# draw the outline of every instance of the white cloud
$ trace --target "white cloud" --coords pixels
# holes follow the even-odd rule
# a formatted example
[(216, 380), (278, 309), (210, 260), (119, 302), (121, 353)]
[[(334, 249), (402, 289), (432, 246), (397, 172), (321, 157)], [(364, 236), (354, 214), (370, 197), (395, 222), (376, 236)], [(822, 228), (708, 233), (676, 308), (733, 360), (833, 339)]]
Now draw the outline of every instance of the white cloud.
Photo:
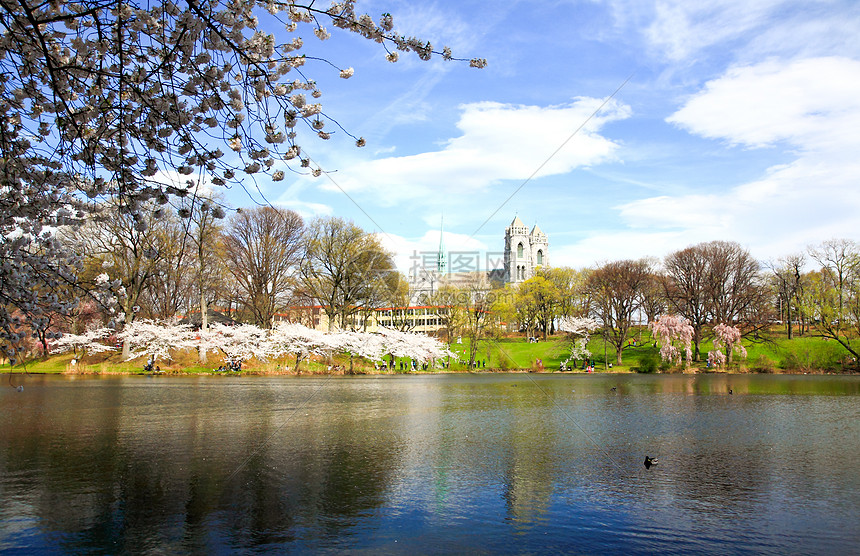
[(857, 126), (860, 115), (860, 61), (836, 57), (826, 57), (794, 61), (788, 64), (774, 60), (751, 66), (730, 69), (725, 76), (705, 84), (704, 90), (692, 97), (680, 110), (667, 120), (703, 137), (725, 139), (732, 143), (756, 147), (766, 146), (781, 141), (787, 141), (806, 150), (843, 148), (858, 142)]
[[(457, 126), (462, 135), (452, 139), (440, 150), (405, 156), (359, 162), (339, 172), (335, 179), (344, 191), (373, 190), (379, 202), (390, 205), (409, 200), (423, 199), (429, 203), (440, 196), (484, 190), (501, 180), (518, 180), (567, 173), (573, 169), (612, 159), (617, 144), (598, 134), (602, 126), (611, 121), (629, 117), (630, 109), (612, 101), (581, 130), (576, 132), (600, 105), (602, 99), (580, 98), (567, 105), (544, 107), (484, 102), (464, 105)], [(334, 191), (337, 187), (323, 182), (322, 188)]]
[[(449, 46), (458, 54), (472, 49), (476, 41), (476, 29), (453, 11), (449, 9), (443, 9), (430, 3), (422, 2), (407, 2), (393, 12), (396, 30), (408, 36), (414, 35), (431, 42), (438, 51), (444, 46)], [(390, 5), (387, 10), (391, 11)]]
[(305, 219), (309, 219), (316, 216), (327, 216), (333, 213), (332, 207), (321, 203), (306, 202), (297, 200), (278, 200), (276, 204), (288, 209), (294, 210)]
[(756, 257), (769, 258), (801, 250), (807, 245), (832, 237), (859, 237), (860, 227), (856, 215), (860, 209), (860, 163), (856, 155), (860, 144), (860, 62), (843, 58), (817, 58), (784, 63), (770, 61), (753, 66), (732, 69), (724, 76), (709, 83), (667, 120), (695, 134), (749, 147), (761, 147), (785, 144), (796, 157), (793, 162), (771, 168), (760, 179), (719, 192), (691, 195), (651, 197), (619, 206), (620, 215), (631, 229), (655, 231), (647, 241), (673, 249), (694, 243), (716, 239), (734, 240), (749, 247)]
[(648, 40), (673, 60), (682, 60), (690, 57), (700, 50), (744, 35), (768, 22), (769, 16), (779, 8), (790, 3), (783, 0), (725, 0), (706, 2), (691, 2), (684, 0), (664, 0), (656, 3), (654, 19), (645, 33)]
[(679, 232), (669, 231), (644, 232), (640, 231), (597, 231), (591, 236), (574, 244), (550, 246), (550, 255), (553, 266), (565, 266), (575, 268), (592, 268), (605, 262), (630, 259), (635, 260), (647, 257), (661, 258), (677, 248), (701, 241), (710, 241), (712, 236), (697, 240)]
[[(436, 263), (440, 242), (439, 230), (428, 230), (419, 238), (408, 238), (392, 234), (376, 234), (384, 246), (396, 254), (395, 261), (398, 269), (408, 276), (417, 269), (429, 267), (433, 267)], [(450, 265), (452, 256), (462, 255), (462, 264), (466, 264), (466, 258), (480, 261), (480, 266), (483, 270), (487, 249), (486, 244), (465, 234), (443, 232), (443, 248)]]
[(790, 57), (808, 57), (836, 54), (854, 56), (860, 54), (860, 35), (857, 31), (860, 20), (860, 5), (852, 0), (706, 0), (695, 2), (687, 0), (658, 0), (652, 3), (639, 0), (606, 0), (615, 23), (613, 33), (606, 36), (604, 40), (618, 41), (622, 37), (641, 34), (646, 43), (646, 48), (660, 59), (666, 59), (672, 63), (671, 71), (677, 71), (679, 63), (697, 63), (709, 58), (716, 60), (727, 56), (739, 63), (759, 61), (771, 56)]
[(824, 3), (806, 5), (803, 9), (794, 11), (792, 17), (787, 17), (778, 21), (771, 21), (759, 29), (749, 37), (749, 43), (737, 53), (738, 59), (752, 61), (775, 55), (794, 58), (806, 58), (834, 54), (853, 57), (860, 55), (860, 33), (856, 33), (860, 25), (860, 5), (854, 2)]

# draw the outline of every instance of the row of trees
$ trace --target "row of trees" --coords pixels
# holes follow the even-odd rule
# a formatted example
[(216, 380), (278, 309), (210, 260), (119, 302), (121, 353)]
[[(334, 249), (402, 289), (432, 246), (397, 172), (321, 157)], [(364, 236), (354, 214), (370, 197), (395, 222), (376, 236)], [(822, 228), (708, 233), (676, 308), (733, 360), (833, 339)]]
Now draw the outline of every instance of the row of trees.
[[(222, 206), (212, 199), (187, 203), (187, 217), (168, 215), (141, 221), (114, 203), (104, 203), (86, 225), (72, 229), (67, 238), (84, 262), (78, 282), (94, 295), (100, 277), (107, 276), (117, 291), (115, 317), (99, 312), (94, 301), (72, 312), (69, 331), (81, 332), (95, 320), (111, 325), (130, 324), (141, 318), (163, 320), (182, 314), (199, 314), (201, 327), (206, 328), (211, 305), (224, 309), (234, 320), (272, 328), (275, 314), (297, 306), (322, 305), (331, 330), (350, 327), (362, 313), (381, 306), (407, 302), (405, 281), (395, 268), (392, 254), (383, 247), (377, 237), (344, 219), (323, 216), (306, 223), (296, 212), (267, 206), (237, 211), (225, 220), (220, 219)], [(124, 356), (129, 357), (129, 345), (124, 346)]]
[[(451, 50), (396, 32), (390, 13), (375, 19), (356, 12), (354, 0), (344, 0), (323, 8), (314, 2), (193, 1), (53, 2), (22, 0), (0, 4), (0, 271), (0, 341), (7, 356), (14, 360), (22, 343), (34, 339), (45, 349), (57, 330), (74, 330), (99, 317), (119, 326), (143, 316), (164, 317), (198, 307), (205, 326), (209, 303), (238, 308), (241, 318), (267, 328), (276, 309), (304, 298), (323, 304), (330, 326), (345, 325), (381, 304), (404, 305), (409, 293), (378, 240), (347, 222), (333, 217), (304, 223), (296, 214), (269, 208), (237, 212), (226, 224), (218, 201), (197, 196), (200, 181), (219, 187), (239, 186), (261, 173), (282, 182), (287, 172), (321, 174), (303, 147), (343, 132), (360, 147), (365, 139), (350, 136), (323, 108), (314, 70), (349, 78), (354, 72), (346, 63), (314, 57), (301, 35), (330, 39), (327, 25), (377, 43), (390, 62), (406, 51), (425, 61), (435, 55), (451, 61)], [(769, 274), (736, 243), (713, 242), (678, 251), (662, 261), (615, 261), (584, 272), (558, 268), (523, 286), (497, 313), (512, 314), (530, 331), (552, 332), (560, 315), (590, 315), (600, 319), (605, 336), (617, 347), (622, 346), (636, 317), (678, 312), (691, 322), (696, 358), (703, 338), (716, 323), (734, 323), (753, 336), (773, 320), (785, 320), (790, 334), (814, 332), (838, 340), (854, 356), (860, 328), (857, 246), (851, 241), (836, 240), (770, 264)], [(462, 328), (479, 336), (493, 303), (479, 289), (469, 295)], [(468, 64), (481, 69), (487, 61), (475, 57)]]
[[(356, 11), (354, 0), (342, 0), (323, 7), (314, 1), (192, 0), (149, 0), (52, 2), (22, 0), (0, 4), (0, 345), (13, 361), (22, 342), (35, 337), (45, 347), (57, 317), (70, 318), (91, 311), (79, 302), (91, 296), (80, 288), (85, 263), (77, 246), (57, 236), (102, 216), (101, 205), (114, 205), (119, 233), (132, 253), (111, 254), (111, 239), (90, 234), (86, 239), (103, 255), (107, 274), (127, 277), (89, 285), (99, 290), (99, 302), (109, 301), (111, 291), (119, 302), (118, 315), (130, 322), (138, 309), (167, 314), (190, 294), (188, 267), (195, 254), (186, 244), (196, 244), (198, 262), (209, 248), (207, 225), (188, 221), (196, 210), (200, 218), (218, 217), (221, 210), (194, 195), (201, 180), (215, 187), (245, 187), (261, 174), (279, 183), (290, 173), (322, 175), (309, 154), (308, 144), (341, 135), (360, 148), (366, 141), (349, 133), (322, 107), (322, 92), (314, 75), (329, 73), (348, 80), (354, 72), (347, 61), (326, 59), (314, 54), (311, 39), (328, 40), (334, 33), (349, 33), (379, 45), (383, 58), (396, 63), (401, 53), (411, 53), (421, 60), (454, 60), (451, 50), (396, 31), (391, 13), (374, 18)], [(248, 273), (234, 279), (251, 299), (260, 322), (271, 312), (271, 301), (285, 280)], [(206, 282), (217, 279), (217, 268), (198, 269), (197, 291), (205, 305)], [(183, 264), (162, 265), (167, 257), (188, 257)], [(145, 232), (155, 227), (165, 241), (156, 242)], [(470, 67), (485, 67), (486, 59), (467, 60)], [(195, 239), (176, 231), (192, 229), (199, 233)], [(177, 211), (182, 220), (161, 223)]]
[[(700, 361), (702, 341), (716, 337), (715, 328), (720, 325), (736, 328), (749, 340), (763, 339), (765, 331), (780, 323), (785, 325), (789, 338), (796, 334), (812, 334), (836, 340), (854, 357), (858, 356), (857, 339), (860, 335), (860, 246), (851, 240), (835, 239), (809, 248), (806, 252), (787, 256), (768, 263), (760, 263), (745, 249), (735, 242), (716, 241), (698, 244), (671, 253), (661, 261), (654, 259), (611, 261), (592, 269), (576, 270), (565, 268), (539, 269), (534, 277), (515, 287), (509, 287), (493, 308), (507, 320), (516, 322), (530, 336), (552, 334), (558, 319), (573, 317), (592, 317), (601, 323), (601, 333), (617, 353), (617, 362), (621, 364), (623, 346), (630, 340), (633, 326), (654, 322), (662, 315), (679, 315), (691, 326), (691, 359)], [(732, 347), (722, 339), (728, 357)]]
[[(412, 298), (406, 278), (394, 268), (393, 255), (382, 246), (378, 237), (341, 218), (321, 217), (306, 223), (296, 212), (270, 207), (237, 210), (227, 219), (219, 199), (194, 197), (183, 202), (176, 214), (151, 214), (146, 220), (123, 209), (122, 203), (106, 202), (96, 205), (86, 225), (68, 228), (63, 238), (84, 264), (72, 287), (86, 289), (88, 301), (68, 311), (43, 311), (38, 340), (45, 354), (56, 332), (84, 333), (86, 329), (107, 325), (120, 328), (142, 318), (164, 320), (180, 314), (197, 314), (205, 330), (210, 306), (220, 307), (237, 321), (271, 329), (276, 313), (287, 312), (291, 320), (302, 320), (295, 307), (321, 305), (330, 330), (361, 328), (372, 312), (382, 307), (406, 307)], [(464, 336), (470, 339), (470, 361), (475, 362), (480, 341), (502, 321), (514, 322), (530, 336), (554, 334), (562, 319), (589, 317), (600, 323), (600, 330), (607, 343), (615, 348), (619, 365), (634, 326), (656, 321), (662, 315), (679, 315), (691, 326), (692, 359), (700, 361), (702, 342), (713, 337), (716, 325), (736, 326), (747, 338), (760, 338), (763, 330), (784, 321), (789, 335), (813, 333), (838, 340), (856, 358), (856, 338), (860, 333), (860, 247), (850, 240), (833, 240), (767, 264), (761, 264), (737, 243), (718, 241), (699, 244), (669, 254), (662, 262), (655, 259), (611, 261), (591, 269), (545, 268), (523, 283), (495, 291), (484, 277), (476, 276), (465, 288), (444, 284), (422, 303), (436, 306), (442, 335), (449, 339)], [(406, 331), (416, 321), (405, 318), (393, 326)], [(127, 341), (122, 354), (129, 358), (131, 347)], [(199, 351), (205, 363), (206, 350)]]
[[(265, 328), (273, 327), (275, 314), (303, 305), (320, 305), (328, 318), (329, 330), (361, 328), (369, 313), (382, 307), (407, 307), (411, 297), (406, 279), (394, 267), (392, 255), (381, 246), (377, 237), (340, 218), (322, 217), (306, 223), (295, 212), (269, 207), (240, 210), (222, 222), (219, 202), (189, 203), (187, 219), (165, 216), (144, 224), (109, 204), (102, 205), (99, 217), (69, 236), (86, 262), (84, 276), (94, 300), (106, 283), (119, 284), (118, 321), (132, 324), (136, 319), (165, 319), (179, 314), (200, 313), (205, 328), (209, 305), (226, 308), (236, 320)], [(544, 268), (520, 285), (495, 290), (479, 275), (464, 287), (444, 285), (422, 302), (436, 307), (442, 335), (449, 339), (464, 336), (470, 339), (470, 361), (475, 362), (481, 338), (497, 333), (501, 321), (514, 322), (530, 336), (554, 334), (562, 319), (589, 317), (595, 321), (607, 343), (615, 348), (618, 363), (635, 326), (656, 321), (660, 316), (679, 315), (691, 326), (692, 360), (701, 360), (701, 342), (714, 338), (717, 325), (736, 327), (747, 339), (761, 339), (764, 330), (785, 322), (789, 335), (813, 333), (838, 340), (856, 358), (856, 338), (860, 333), (860, 247), (848, 240), (831, 240), (801, 253), (762, 265), (737, 243), (717, 241), (699, 244), (669, 254), (662, 262), (654, 259), (611, 261), (592, 269)], [(72, 318), (44, 327), (48, 330), (81, 332), (94, 322), (109, 324), (110, 316), (99, 312), (95, 303), (89, 303), (72, 312)], [(416, 321), (405, 318), (393, 326), (406, 331)], [(811, 261), (817, 269), (805, 270)], [(47, 351), (47, 338), (40, 340)]]
[[(435, 339), (421, 334), (406, 333), (390, 329), (382, 329), (376, 333), (353, 331), (323, 332), (295, 323), (282, 322), (270, 329), (264, 329), (251, 324), (233, 325), (213, 324), (208, 329), (195, 330), (189, 325), (170, 320), (162, 322), (142, 319), (126, 325), (116, 336), (131, 348), (129, 359), (146, 357), (150, 364), (156, 361), (171, 361), (178, 351), (195, 350), (199, 353), (220, 352), (231, 367), (241, 367), (242, 363), (254, 358), (260, 361), (268, 361), (288, 357), (295, 358), (295, 369), (298, 373), (300, 362), (311, 355), (330, 356), (334, 353), (346, 353), (350, 355), (349, 373), (353, 372), (354, 357), (359, 356), (378, 363), (388, 356), (393, 369), (394, 358), (408, 358), (423, 362), (430, 362), (456, 356)], [(53, 343), (52, 352), (57, 353), (72, 351), (77, 355), (108, 351), (114, 348), (104, 342), (115, 335), (115, 331), (109, 328), (92, 328), (82, 334), (67, 333)]]

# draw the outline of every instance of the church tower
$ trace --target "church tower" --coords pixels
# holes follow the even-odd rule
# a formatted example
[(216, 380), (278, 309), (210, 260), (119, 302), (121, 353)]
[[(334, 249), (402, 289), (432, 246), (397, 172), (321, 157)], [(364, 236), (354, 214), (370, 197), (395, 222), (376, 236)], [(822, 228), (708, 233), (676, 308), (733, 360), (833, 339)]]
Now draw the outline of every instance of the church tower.
[(532, 257), (531, 261), (533, 270), (538, 267), (545, 267), (549, 266), (547, 254), (548, 254), (548, 238), (536, 224), (529, 237)]
[(505, 281), (509, 283), (519, 283), (529, 278), (531, 269), (531, 254), (529, 232), (528, 228), (517, 216), (506, 229), (504, 258), (505, 270)]
[(505, 236), (504, 264), (505, 282), (518, 284), (534, 276), (534, 271), (538, 266), (545, 267), (549, 265), (548, 254), (548, 238), (537, 225), (530, 232), (528, 228), (517, 216), (506, 229)]

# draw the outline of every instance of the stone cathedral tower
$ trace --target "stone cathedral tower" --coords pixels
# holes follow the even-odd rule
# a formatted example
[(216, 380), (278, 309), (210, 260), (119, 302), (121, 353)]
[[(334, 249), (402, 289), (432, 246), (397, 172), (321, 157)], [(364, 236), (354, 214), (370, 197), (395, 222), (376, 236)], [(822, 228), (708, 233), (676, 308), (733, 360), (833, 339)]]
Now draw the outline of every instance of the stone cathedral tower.
[(537, 266), (549, 266), (548, 253), (548, 238), (537, 225), (530, 232), (526, 225), (517, 216), (506, 229), (505, 236), (505, 248), (504, 252), (505, 278), (505, 283), (520, 283), (532, 277)]

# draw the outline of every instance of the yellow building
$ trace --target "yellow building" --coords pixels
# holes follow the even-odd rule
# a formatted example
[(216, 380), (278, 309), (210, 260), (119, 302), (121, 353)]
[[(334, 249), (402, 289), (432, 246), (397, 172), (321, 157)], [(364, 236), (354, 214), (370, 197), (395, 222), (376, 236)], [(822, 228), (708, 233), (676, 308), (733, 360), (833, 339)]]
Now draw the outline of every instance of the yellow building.
[[(440, 315), (447, 314), (448, 307), (419, 306), (378, 308), (367, 311), (359, 311), (350, 316), (343, 328), (373, 332), (380, 327), (397, 329), (407, 331), (427, 333), (436, 333), (442, 326), (442, 319)], [(274, 316), (274, 321), (296, 322), (308, 327), (327, 332), (329, 328), (329, 320), (323, 306), (319, 305), (291, 307)]]

